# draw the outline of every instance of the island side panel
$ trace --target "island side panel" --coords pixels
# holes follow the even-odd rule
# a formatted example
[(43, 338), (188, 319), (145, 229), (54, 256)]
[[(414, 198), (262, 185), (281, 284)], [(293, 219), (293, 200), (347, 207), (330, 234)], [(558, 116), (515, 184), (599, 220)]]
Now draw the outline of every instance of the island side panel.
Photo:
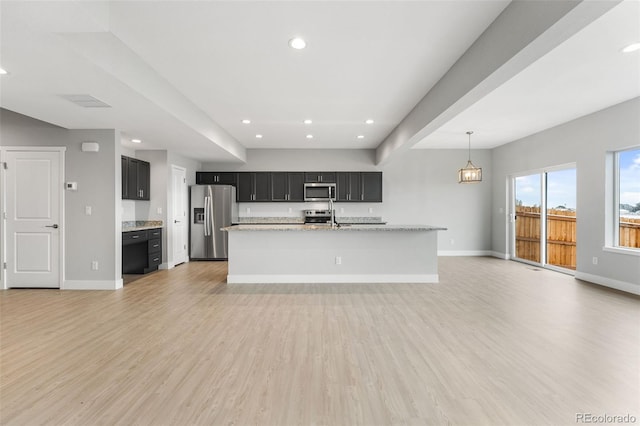
[[(363, 282), (437, 282), (437, 231), (367, 231), (349, 232), (317, 231), (229, 231), (229, 269), (227, 281), (231, 283)], [(341, 264), (336, 264), (336, 257), (340, 257)]]

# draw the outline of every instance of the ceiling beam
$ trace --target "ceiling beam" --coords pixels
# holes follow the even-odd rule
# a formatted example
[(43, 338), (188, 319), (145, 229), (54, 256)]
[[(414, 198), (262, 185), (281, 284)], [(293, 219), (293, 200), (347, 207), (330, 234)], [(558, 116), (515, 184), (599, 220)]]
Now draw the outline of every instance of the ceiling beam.
[(222, 127), (215, 122), (203, 111), (160, 75), (147, 63), (111, 32), (92, 32), (60, 33), (59, 35), (77, 52), (97, 66), (177, 119), (194, 131), (200, 134), (225, 151), (238, 161), (246, 162), (246, 148), (241, 144)]
[(466, 109), (507, 81), (618, 4), (622, 0), (600, 1), (547, 1), (513, 0), (495, 20), (376, 149), (376, 164), (380, 165), (388, 161), (395, 155), (409, 149)]

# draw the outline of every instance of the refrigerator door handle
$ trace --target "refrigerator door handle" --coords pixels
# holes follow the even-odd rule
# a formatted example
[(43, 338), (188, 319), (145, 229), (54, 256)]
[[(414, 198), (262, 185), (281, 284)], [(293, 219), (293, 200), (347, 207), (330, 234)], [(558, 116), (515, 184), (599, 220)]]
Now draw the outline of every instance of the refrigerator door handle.
[(210, 232), (209, 228), (210, 216), (210, 198), (205, 196), (204, 201), (204, 232), (205, 236), (207, 236), (211, 235)]

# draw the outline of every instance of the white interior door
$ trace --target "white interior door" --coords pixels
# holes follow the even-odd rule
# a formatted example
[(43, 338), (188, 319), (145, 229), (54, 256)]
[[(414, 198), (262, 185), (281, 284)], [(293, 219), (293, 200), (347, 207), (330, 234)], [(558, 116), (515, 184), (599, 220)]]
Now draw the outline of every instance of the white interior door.
[(61, 279), (61, 260), (62, 216), (61, 211), (63, 191), (62, 151), (30, 151), (7, 150), (4, 157), (7, 166), (5, 171), (6, 253), (6, 287), (26, 287), (59, 288)]
[(176, 265), (187, 261), (187, 234), (188, 230), (187, 223), (187, 193), (186, 170), (176, 166), (172, 166), (173, 216), (172, 232), (173, 238), (173, 263)]

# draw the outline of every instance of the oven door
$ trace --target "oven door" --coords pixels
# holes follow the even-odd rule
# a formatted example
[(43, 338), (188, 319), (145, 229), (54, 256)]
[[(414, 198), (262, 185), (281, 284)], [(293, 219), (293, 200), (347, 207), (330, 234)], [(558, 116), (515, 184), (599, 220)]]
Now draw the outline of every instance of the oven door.
[(325, 183), (304, 183), (304, 201), (327, 201), (331, 199), (335, 201), (336, 193), (336, 184), (334, 183), (329, 184)]

